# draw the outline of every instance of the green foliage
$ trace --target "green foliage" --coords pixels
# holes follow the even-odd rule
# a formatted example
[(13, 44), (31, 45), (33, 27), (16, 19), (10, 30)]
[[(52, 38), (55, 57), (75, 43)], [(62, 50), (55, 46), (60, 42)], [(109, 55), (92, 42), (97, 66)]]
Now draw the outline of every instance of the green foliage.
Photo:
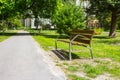
[(116, 0), (90, 0), (90, 4), (91, 4), (89, 8), (87, 9), (91, 11), (87, 11), (92, 13), (95, 14), (93, 13), (98, 14), (99, 14), (107, 12), (107, 13), (113, 11), (117, 11), (117, 13), (120, 9), (120, 1)]
[(35, 14), (35, 17), (39, 16), (43, 18), (51, 18), (51, 17), (55, 12), (55, 10), (58, 5), (56, 4), (58, 4), (62, 1), (60, 0), (34, 0), (36, 1), (32, 0), (33, 3), (34, 1), (32, 8), (31, 6), (31, 11), (32, 9), (34, 16)]
[(29, 11), (32, 11), (33, 15), (37, 18), (39, 16), (43, 18), (51, 18), (51, 16), (56, 12), (56, 8), (57, 10), (61, 4), (62, 1), (60, 0), (0, 0), (0, 18), (1, 16), (0, 20), (1, 19), (7, 20), (5, 19), (16, 16), (18, 12), (19, 13), (25, 15), (27, 15), (25, 14)]
[(18, 14), (13, 17), (9, 17), (6, 19), (0, 20), (0, 29), (4, 31), (8, 29), (15, 29), (22, 28), (23, 27), (21, 23), (21, 17), (19, 13), (16, 13)]
[(100, 34), (104, 31), (103, 30), (102, 28), (94, 28), (95, 34), (98, 35), (96, 34)]
[(17, 15), (13, 17), (9, 18), (5, 21), (9, 22), (7, 23), (8, 27), (8, 29), (19, 29), (23, 27), (21, 23), (21, 17), (19, 13), (17, 13)]
[(14, 0), (0, 0), (0, 20), (2, 20), (7, 19), (7, 18), (12, 16), (13, 11), (12, 11), (14, 7)]
[(21, 13), (18, 15), (23, 14), (29, 9), (30, 9), (31, 5), (32, 7), (33, 2), (30, 1), (32, 0), (0, 0), (0, 20), (8, 20), (6, 19), (11, 18), (17, 15), (19, 14), (17, 13)]
[[(116, 25), (118, 16), (116, 15), (120, 14), (120, 1), (118, 0), (90, 0), (90, 5), (87, 10), (86, 12), (90, 14), (91, 15), (92, 14), (93, 16), (93, 14), (97, 15), (97, 18), (98, 16), (100, 20), (103, 27), (102, 21), (103, 23), (104, 21), (104, 25), (105, 24), (104, 20), (107, 18), (111, 17), (111, 22), (110, 26), (109, 30), (110, 28), (109, 37), (113, 37), (111, 38), (115, 37)], [(105, 28), (107, 26), (106, 24)]]
[(16, 27), (17, 29), (22, 28), (22, 25), (20, 19), (13, 19), (15, 20), (11, 21), (12, 25)]
[(13, 10), (15, 13), (18, 12), (21, 14), (23, 14), (27, 12), (33, 5), (36, 1), (28, 0), (14, 0), (14, 10)]
[(2, 31), (4, 33), (8, 28), (7, 21), (5, 20), (0, 20), (0, 31)]
[(71, 30), (72, 31), (74, 29), (83, 29), (85, 25), (84, 22), (85, 16), (81, 7), (79, 7), (73, 4), (69, 4), (65, 3), (62, 7), (62, 9), (60, 9), (58, 13), (54, 16), (53, 21), (56, 25), (57, 27), (57, 32), (61, 34), (62, 33), (64, 33), (69, 34)]

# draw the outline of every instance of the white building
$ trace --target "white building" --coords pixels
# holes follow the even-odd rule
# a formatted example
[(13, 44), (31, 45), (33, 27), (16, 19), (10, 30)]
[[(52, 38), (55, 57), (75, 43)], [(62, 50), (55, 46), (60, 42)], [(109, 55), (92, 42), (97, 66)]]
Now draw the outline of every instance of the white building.
[[(24, 27), (25, 25), (26, 29), (28, 27), (34, 29), (36, 28), (35, 23), (35, 18), (25, 18), (27, 19), (22, 19), (21, 21)], [(38, 27), (39, 28), (41, 28), (40, 24)]]

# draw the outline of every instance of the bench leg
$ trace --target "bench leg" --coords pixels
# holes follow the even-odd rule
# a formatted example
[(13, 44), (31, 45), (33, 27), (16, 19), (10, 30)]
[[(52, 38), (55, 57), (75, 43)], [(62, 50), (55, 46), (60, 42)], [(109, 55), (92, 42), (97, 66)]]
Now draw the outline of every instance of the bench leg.
[(92, 48), (90, 47), (87, 48), (90, 50), (91, 57), (93, 60), (93, 57)]
[(91, 57), (93, 60), (93, 56), (92, 49), (90, 49)]
[(69, 60), (71, 61), (72, 60), (71, 51), (71, 43), (69, 43)]

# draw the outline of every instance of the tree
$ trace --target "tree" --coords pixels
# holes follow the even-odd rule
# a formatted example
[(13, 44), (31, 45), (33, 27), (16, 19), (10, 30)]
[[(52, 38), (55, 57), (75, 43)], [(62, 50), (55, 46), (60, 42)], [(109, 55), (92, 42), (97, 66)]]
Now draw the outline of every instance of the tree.
[(37, 16), (40, 16), (46, 18), (50, 18), (55, 12), (55, 11), (57, 4), (60, 4), (58, 3), (62, 1), (60, 0), (0, 0), (0, 18), (2, 16), (6, 17), (1, 19), (5, 19), (9, 17), (15, 16), (17, 12), (18, 13), (19, 11), (19, 13), (24, 15), (25, 13), (26, 15), (27, 11), (31, 10), (32, 11), (34, 16), (37, 18)]
[(3, 33), (7, 27), (7, 21), (6, 20), (12, 16), (12, 11), (14, 7), (14, 1), (12, 0), (0, 0), (0, 29), (3, 30)]
[(60, 0), (32, 0), (33, 3), (34, 1), (34, 5), (30, 8), (33, 13), (33, 14), (35, 17), (36, 18), (39, 16), (43, 18), (51, 18), (51, 17), (54, 13), (57, 5), (59, 1), (62, 1)]
[(63, 5), (58, 11), (54, 17), (53, 20), (57, 27), (57, 32), (61, 34), (62, 33), (68, 34), (74, 29), (83, 29), (85, 26), (84, 22), (85, 18), (85, 16), (82, 8), (75, 5), (76, 4), (70, 3), (64, 3)]
[(7, 20), (7, 18), (13, 17), (17, 15), (17, 14), (25, 16), (28, 12), (29, 14), (29, 11), (33, 13), (32, 16), (33, 14), (35, 18), (41, 17), (42, 18), (50, 18), (50, 19), (54, 18), (54, 14), (59, 14), (59, 11), (63, 8), (62, 5), (63, 7), (62, 2), (68, 1), (67, 2), (75, 1), (73, 0), (64, 0), (66, 1), (62, 0), (0, 0), (0, 15), (1, 19), (6, 20)]
[(13, 12), (12, 11), (14, 7), (14, 1), (12, 0), (0, 0), (0, 20), (4, 20), (8, 18), (9, 17), (11, 17)]
[[(109, 37), (112, 37), (110, 38), (115, 37), (116, 33), (116, 26), (117, 18), (120, 13), (120, 1), (116, 0), (89, 0), (90, 2), (90, 6), (87, 10), (87, 12), (91, 13), (89, 14), (94, 14), (98, 15), (106, 13), (110, 13), (111, 15), (111, 24), (110, 28)], [(102, 16), (104, 16), (103, 14)]]

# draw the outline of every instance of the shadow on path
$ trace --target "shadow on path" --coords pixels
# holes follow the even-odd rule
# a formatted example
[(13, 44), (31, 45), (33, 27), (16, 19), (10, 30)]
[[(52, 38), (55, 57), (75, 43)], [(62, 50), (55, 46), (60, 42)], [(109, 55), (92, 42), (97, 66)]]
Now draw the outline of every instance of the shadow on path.
[(34, 33), (30, 33), (32, 34), (23, 32), (21, 33), (17, 33), (13, 32), (11, 33), (7, 32), (5, 33), (0, 33), (0, 36), (24, 36), (35, 35)]

